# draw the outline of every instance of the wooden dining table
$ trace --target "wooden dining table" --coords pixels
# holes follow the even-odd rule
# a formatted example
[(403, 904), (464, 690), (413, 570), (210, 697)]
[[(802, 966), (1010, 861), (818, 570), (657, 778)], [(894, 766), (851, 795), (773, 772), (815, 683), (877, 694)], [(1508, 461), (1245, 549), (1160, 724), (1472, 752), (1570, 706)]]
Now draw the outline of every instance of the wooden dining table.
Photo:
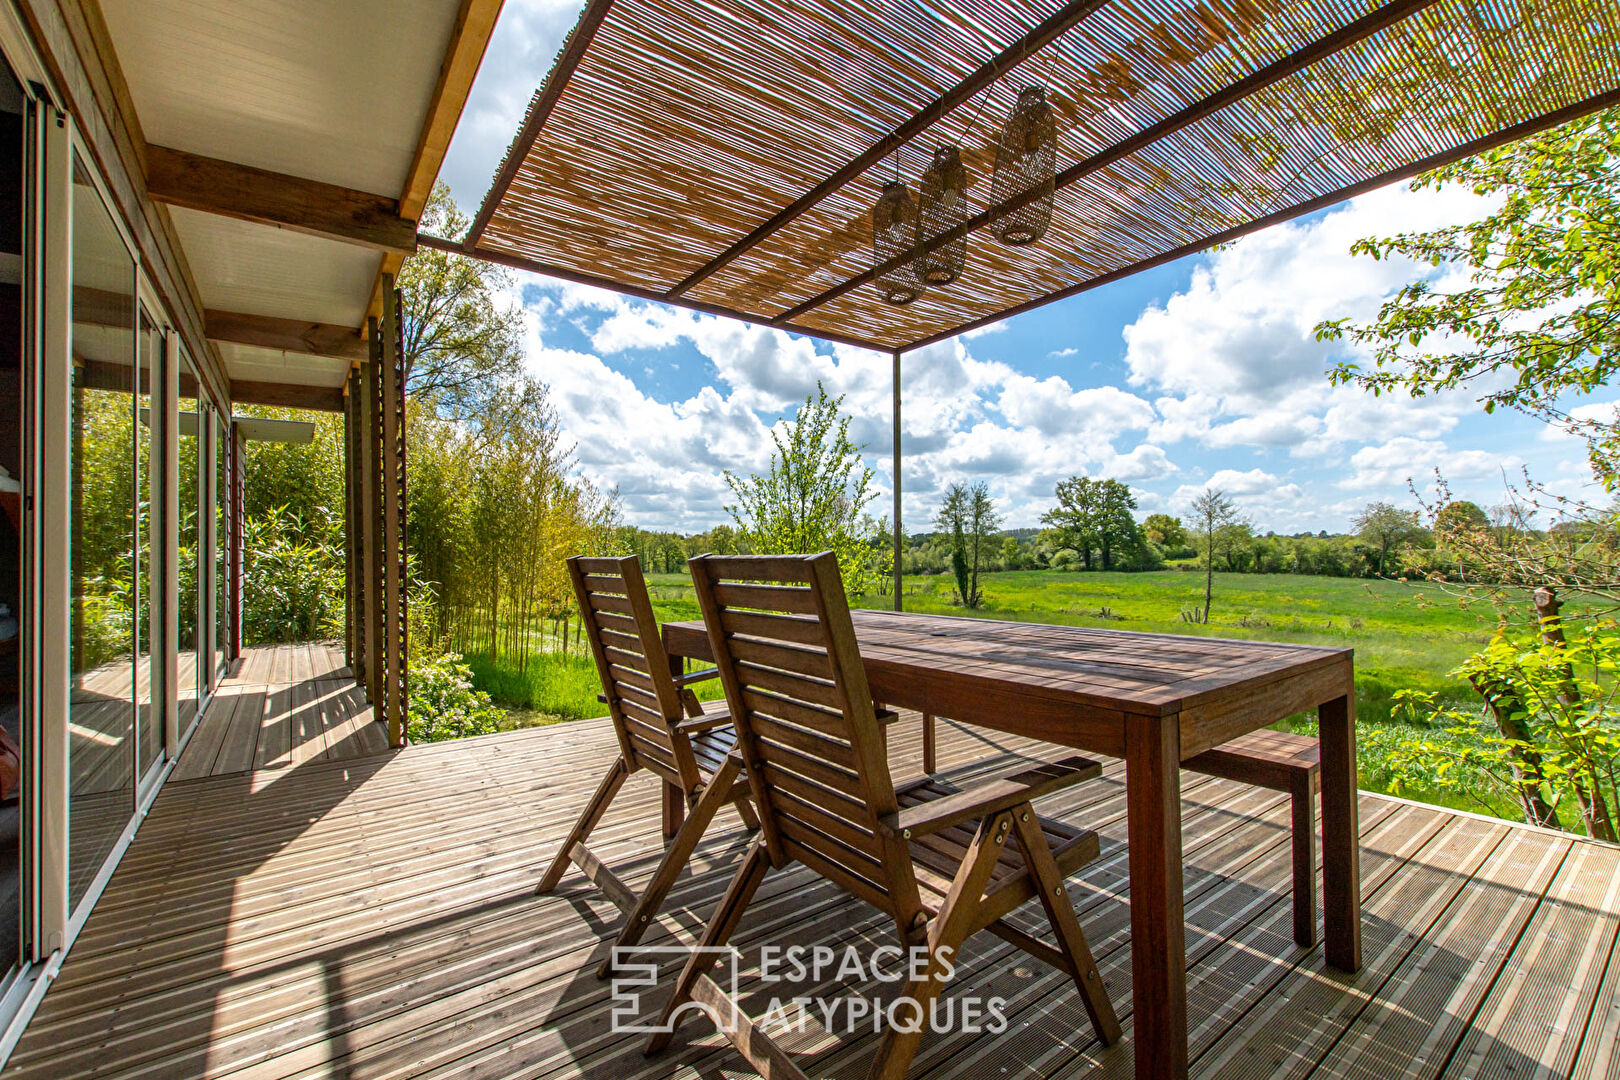
[[(1179, 763), (1226, 741), (1314, 707), (1320, 720), (1325, 961), (1348, 973), (1361, 966), (1353, 659), (1350, 649), (857, 609), (852, 615), (872, 694), (881, 703), (1125, 760), (1126, 770), (1135, 1068), (1138, 1080), (1177, 1080), (1187, 1075), (1186, 963)], [(713, 661), (705, 624), (695, 621), (664, 624), (664, 642), (671, 656)]]

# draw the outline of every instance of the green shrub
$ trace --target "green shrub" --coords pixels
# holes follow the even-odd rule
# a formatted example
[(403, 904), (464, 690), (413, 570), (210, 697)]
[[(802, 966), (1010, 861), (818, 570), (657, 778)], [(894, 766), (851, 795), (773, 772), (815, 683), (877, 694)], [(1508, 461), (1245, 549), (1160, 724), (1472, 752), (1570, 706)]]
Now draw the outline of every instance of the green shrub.
[(247, 645), (328, 639), (342, 634), (344, 605), (343, 549), (307, 539), (321, 530), (310, 528), (300, 516), (278, 506), (245, 522), (244, 550), (243, 636)]
[(409, 670), (409, 696), (407, 704), (407, 733), (411, 743), (430, 742), (491, 733), (497, 730), (505, 712), (493, 704), (488, 694), (473, 687), (471, 671), (456, 653), (445, 653), (433, 659), (411, 662)]

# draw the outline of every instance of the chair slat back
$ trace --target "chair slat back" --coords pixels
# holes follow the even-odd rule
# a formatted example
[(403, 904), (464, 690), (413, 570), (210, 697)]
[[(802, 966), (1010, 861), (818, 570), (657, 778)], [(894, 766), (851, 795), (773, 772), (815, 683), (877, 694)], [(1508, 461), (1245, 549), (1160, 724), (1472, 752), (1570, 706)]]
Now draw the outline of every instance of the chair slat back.
[(880, 730), (834, 555), (825, 553), (812, 556), (738, 557), (704, 555), (690, 561), (694, 583), (762, 822), (765, 842), (776, 865), (797, 859), (883, 909), (903, 908), (902, 923), (915, 905), (915, 885), (906, 855), (877, 831), (877, 818), (898, 808)]
[(682, 707), (638, 560), (634, 557), (575, 557), (566, 560), (585, 631), (596, 663), (607, 704), (623, 752), (632, 768), (647, 767), (689, 788), (697, 779), (686, 777), (682, 759), (690, 759), (689, 747), (677, 745), (671, 729), (682, 718)]

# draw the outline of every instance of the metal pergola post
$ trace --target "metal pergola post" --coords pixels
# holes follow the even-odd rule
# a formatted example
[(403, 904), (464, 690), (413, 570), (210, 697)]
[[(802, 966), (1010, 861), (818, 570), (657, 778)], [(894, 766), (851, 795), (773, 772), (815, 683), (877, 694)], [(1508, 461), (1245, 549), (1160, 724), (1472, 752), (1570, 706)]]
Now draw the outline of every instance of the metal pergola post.
[(901, 351), (895, 350), (892, 354), (892, 423), (893, 527), (892, 543), (893, 547), (893, 611), (903, 611), (902, 588), (903, 577), (902, 558), (903, 531), (901, 503), (902, 496), (901, 465), (902, 441), (901, 418)]

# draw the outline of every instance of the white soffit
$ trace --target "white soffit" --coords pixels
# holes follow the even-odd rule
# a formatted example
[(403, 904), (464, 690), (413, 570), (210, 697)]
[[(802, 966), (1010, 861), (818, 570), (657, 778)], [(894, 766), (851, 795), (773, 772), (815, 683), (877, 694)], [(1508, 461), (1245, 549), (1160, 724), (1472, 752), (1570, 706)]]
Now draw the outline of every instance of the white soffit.
[(347, 359), (315, 356), (220, 341), (217, 346), (231, 381), (263, 382), (335, 388), (344, 386), (351, 365)]
[(205, 306), (210, 309), (326, 323), (358, 328), (364, 321), (382, 255), (359, 246), (171, 206), (170, 211)]
[(460, 6), (453, 0), (102, 0), (101, 7), (147, 142), (395, 198), (402, 193)]

